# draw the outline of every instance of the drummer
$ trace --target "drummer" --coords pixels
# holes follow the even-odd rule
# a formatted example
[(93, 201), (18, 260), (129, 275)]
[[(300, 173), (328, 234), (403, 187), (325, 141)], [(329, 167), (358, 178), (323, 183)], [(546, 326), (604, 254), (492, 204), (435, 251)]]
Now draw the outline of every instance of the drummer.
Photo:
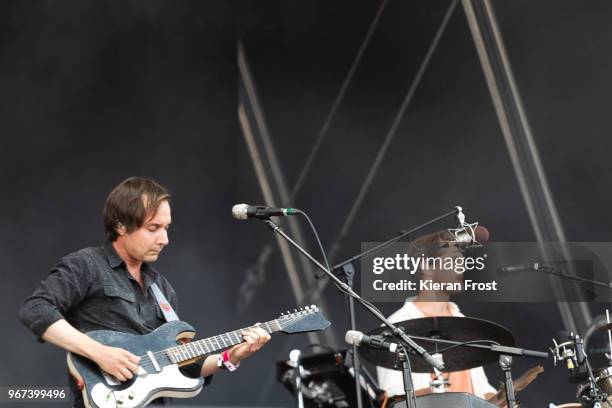
[[(447, 291), (420, 290), (418, 295), (407, 299), (401, 308), (389, 316), (389, 320), (394, 323), (411, 319), (440, 316), (464, 316), (456, 304), (450, 301), (450, 297), (457, 292)], [(489, 383), (482, 367), (477, 367), (468, 370), (444, 373), (444, 378), (448, 380), (448, 384), (445, 388), (445, 392), (464, 392), (476, 395), (481, 398), (493, 400), (497, 392)], [(419, 238), (413, 242), (415, 251), (430, 257), (459, 257), (463, 256), (458, 248), (452, 244), (445, 244), (452, 240), (451, 234), (447, 231), (439, 231)], [(377, 367), (379, 387), (387, 392), (388, 397), (405, 394), (402, 372), (381, 367)], [(419, 271), (421, 279), (430, 279), (436, 282), (444, 283), (461, 282), (463, 275), (450, 270), (430, 268), (426, 266)], [(428, 373), (413, 373), (412, 378), (417, 397), (432, 393), (430, 383), (434, 377)], [(450, 287), (454, 285), (439, 285), (445, 287)]]

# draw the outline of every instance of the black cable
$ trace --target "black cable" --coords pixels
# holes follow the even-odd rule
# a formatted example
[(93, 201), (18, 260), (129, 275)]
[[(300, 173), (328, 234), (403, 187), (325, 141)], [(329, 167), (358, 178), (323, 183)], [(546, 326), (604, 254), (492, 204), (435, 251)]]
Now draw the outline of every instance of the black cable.
[[(294, 211), (299, 214), (303, 216), (307, 221), (310, 226), (317, 241), (320, 250), (322, 254), (325, 265), (328, 270), (331, 271), (327, 256), (324, 250), (320, 239), (316, 229), (309, 216), (305, 212), (301, 210), (295, 209)], [(352, 294), (343, 287), (337, 284), (334, 285), (343, 293), (356, 299)], [(382, 314), (382, 312), (378, 309), (370, 302), (364, 299), (360, 299), (365, 303), (371, 308), (375, 309), (377, 311)]]
[(326, 253), (323, 247), (320, 239), (316, 229), (309, 216), (303, 211), (298, 209), (294, 209), (294, 212), (298, 214), (303, 216), (307, 221), (311, 228), (318, 244), (320, 250), (322, 254), (325, 265), (329, 271), (330, 270), (331, 270), (327, 257)]

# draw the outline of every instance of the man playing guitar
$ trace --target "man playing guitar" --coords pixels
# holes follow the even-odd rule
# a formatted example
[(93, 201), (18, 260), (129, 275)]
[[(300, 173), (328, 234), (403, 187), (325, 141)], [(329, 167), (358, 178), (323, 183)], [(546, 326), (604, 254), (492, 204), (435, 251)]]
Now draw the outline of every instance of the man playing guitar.
[[(177, 295), (167, 279), (151, 266), (165, 246), (169, 243), (168, 232), (171, 222), (170, 196), (169, 191), (152, 179), (133, 177), (125, 180), (113, 189), (107, 199), (103, 211), (104, 225), (107, 241), (102, 246), (82, 249), (60, 259), (49, 275), (26, 300), (20, 311), (20, 320), (42, 341), (47, 341), (69, 352), (80, 355), (96, 363), (102, 371), (122, 382), (130, 380), (137, 373), (139, 358), (125, 349), (103, 345), (83, 333), (101, 329), (143, 335), (151, 332), (166, 322), (165, 313), (177, 308)], [(209, 355), (181, 368), (182, 372), (192, 377), (203, 376), (209, 383), (212, 374), (223, 368), (233, 370), (243, 360), (259, 349), (270, 339), (270, 335), (259, 327), (242, 330), (243, 342), (220, 354)], [(74, 407), (85, 406), (82, 397), (75, 385), (71, 383)], [(159, 289), (168, 303), (160, 303), (153, 291)], [(158, 398), (153, 404), (165, 404), (167, 398)]]

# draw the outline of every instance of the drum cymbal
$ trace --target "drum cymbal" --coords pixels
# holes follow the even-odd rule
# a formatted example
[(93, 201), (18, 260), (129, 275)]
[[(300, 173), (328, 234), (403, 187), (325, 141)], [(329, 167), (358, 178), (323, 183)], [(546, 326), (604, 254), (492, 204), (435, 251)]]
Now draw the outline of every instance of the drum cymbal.
[[(403, 328), (408, 335), (422, 337), (463, 342), (471, 342), (479, 340), (491, 340), (505, 346), (514, 346), (515, 342), (513, 335), (504, 327), (492, 322), (480, 319), (467, 317), (429, 317), (425, 318), (407, 320), (394, 324)], [(437, 345), (430, 341), (414, 339), (416, 343), (432, 353), (442, 350), (446, 372), (465, 370), (498, 361), (499, 357), (497, 353), (482, 349), (466, 347), (453, 347), (446, 350), (450, 345)], [(402, 370), (402, 364), (396, 353), (367, 347), (360, 347), (359, 352), (364, 359), (376, 365), (395, 370)], [(413, 372), (424, 373), (433, 372), (433, 368), (423, 359), (416, 355), (410, 354), (411, 367)], [(386, 327), (380, 327), (367, 334), (388, 336), (390, 342), (398, 342)]]

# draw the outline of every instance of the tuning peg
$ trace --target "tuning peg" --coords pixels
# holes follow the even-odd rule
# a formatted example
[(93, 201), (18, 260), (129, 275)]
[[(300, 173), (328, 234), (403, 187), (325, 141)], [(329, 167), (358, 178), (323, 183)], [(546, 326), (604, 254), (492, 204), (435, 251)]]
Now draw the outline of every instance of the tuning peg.
[(284, 312), (281, 312), (281, 316), (284, 316)]
[(298, 311), (298, 309), (294, 309), (294, 313), (297, 313)]
[(291, 314), (289, 310), (288, 311), (287, 309), (286, 314), (290, 315), (288, 314)]
[(310, 306), (305, 306), (305, 309), (308, 310), (310, 309)]

